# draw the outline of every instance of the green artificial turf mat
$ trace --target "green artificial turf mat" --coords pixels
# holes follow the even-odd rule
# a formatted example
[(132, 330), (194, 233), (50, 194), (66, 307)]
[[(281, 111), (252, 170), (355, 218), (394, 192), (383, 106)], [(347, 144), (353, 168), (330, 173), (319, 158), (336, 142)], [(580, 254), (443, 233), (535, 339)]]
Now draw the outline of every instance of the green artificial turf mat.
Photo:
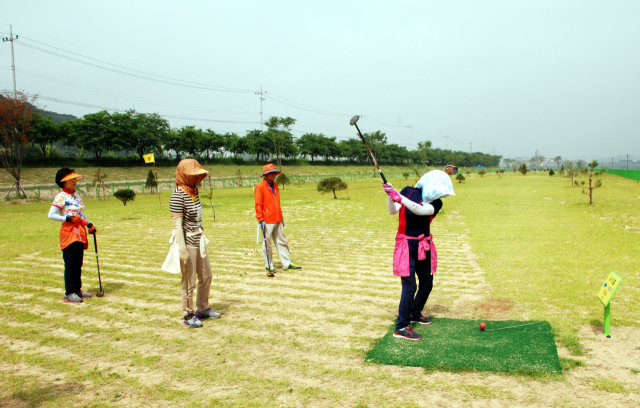
[(544, 321), (484, 321), (487, 325), (485, 333), (479, 330), (479, 321), (442, 318), (434, 318), (434, 323), (430, 325), (412, 324), (414, 331), (422, 335), (423, 340), (413, 341), (393, 337), (393, 327), (369, 354), (366, 361), (372, 363), (458, 370), (503, 371), (562, 373), (556, 347), (549, 323)]

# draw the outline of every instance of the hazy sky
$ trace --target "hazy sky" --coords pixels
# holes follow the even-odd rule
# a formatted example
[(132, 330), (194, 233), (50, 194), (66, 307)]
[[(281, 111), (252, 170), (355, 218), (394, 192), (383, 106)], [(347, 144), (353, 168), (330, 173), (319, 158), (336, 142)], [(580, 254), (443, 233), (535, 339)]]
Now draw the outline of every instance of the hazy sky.
[[(207, 1), (18, 1), (2, 3), (0, 33), (6, 37), (11, 23), (20, 40), (14, 42), (18, 90), (93, 107), (41, 100), (46, 109), (80, 116), (106, 108), (156, 112), (168, 117), (172, 126), (194, 125), (220, 132), (239, 132), (260, 127), (260, 100), (253, 92), (265, 90), (264, 116), (290, 116), (297, 119), (295, 136), (311, 131), (343, 139), (355, 136), (355, 128), (348, 125), (351, 116), (362, 112), (361, 131), (385, 131), (390, 142), (414, 148), (418, 141), (431, 140), (434, 146), (469, 151), (495, 152), (505, 157), (532, 156), (537, 148), (544, 155), (588, 159), (640, 153), (640, 2), (532, 1), (415, 1), (411, 2), (341, 1), (306, 2), (300, 1), (221, 2)], [(0, 89), (12, 89), (11, 46), (3, 42), (0, 52)], [(110, 69), (104, 70), (68, 58)]]

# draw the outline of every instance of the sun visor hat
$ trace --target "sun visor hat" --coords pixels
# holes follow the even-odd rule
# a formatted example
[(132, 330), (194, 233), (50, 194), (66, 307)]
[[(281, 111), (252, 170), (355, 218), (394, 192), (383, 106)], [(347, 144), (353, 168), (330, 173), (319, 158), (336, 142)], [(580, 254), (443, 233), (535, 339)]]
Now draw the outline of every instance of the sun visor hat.
[(72, 172), (60, 180), (60, 182), (64, 183), (66, 181), (74, 179), (82, 180), (85, 177), (74, 172)]
[(264, 177), (266, 174), (271, 173), (276, 173), (277, 176), (278, 174), (282, 173), (278, 170), (276, 168), (274, 164), (268, 164), (264, 166), (263, 167), (263, 172), (262, 176)]

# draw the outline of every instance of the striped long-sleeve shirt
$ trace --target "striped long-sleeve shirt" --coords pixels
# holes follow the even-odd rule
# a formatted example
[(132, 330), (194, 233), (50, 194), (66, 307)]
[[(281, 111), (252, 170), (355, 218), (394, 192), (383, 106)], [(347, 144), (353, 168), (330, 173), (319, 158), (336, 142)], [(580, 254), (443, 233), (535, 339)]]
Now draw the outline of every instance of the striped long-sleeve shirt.
[(183, 214), (183, 227), (186, 237), (185, 241), (187, 246), (199, 247), (200, 243), (201, 236), (203, 208), (197, 195), (194, 203), (190, 195), (180, 188), (176, 188), (173, 192), (170, 199), (170, 212), (173, 214)]

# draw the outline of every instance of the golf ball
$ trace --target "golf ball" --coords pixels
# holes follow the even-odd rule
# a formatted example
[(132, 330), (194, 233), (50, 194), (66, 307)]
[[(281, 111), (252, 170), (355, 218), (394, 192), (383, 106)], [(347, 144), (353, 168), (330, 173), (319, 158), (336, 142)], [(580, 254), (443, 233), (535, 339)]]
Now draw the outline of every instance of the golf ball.
[(484, 330), (486, 328), (486, 324), (483, 322), (481, 322), (479, 326), (481, 330)]

